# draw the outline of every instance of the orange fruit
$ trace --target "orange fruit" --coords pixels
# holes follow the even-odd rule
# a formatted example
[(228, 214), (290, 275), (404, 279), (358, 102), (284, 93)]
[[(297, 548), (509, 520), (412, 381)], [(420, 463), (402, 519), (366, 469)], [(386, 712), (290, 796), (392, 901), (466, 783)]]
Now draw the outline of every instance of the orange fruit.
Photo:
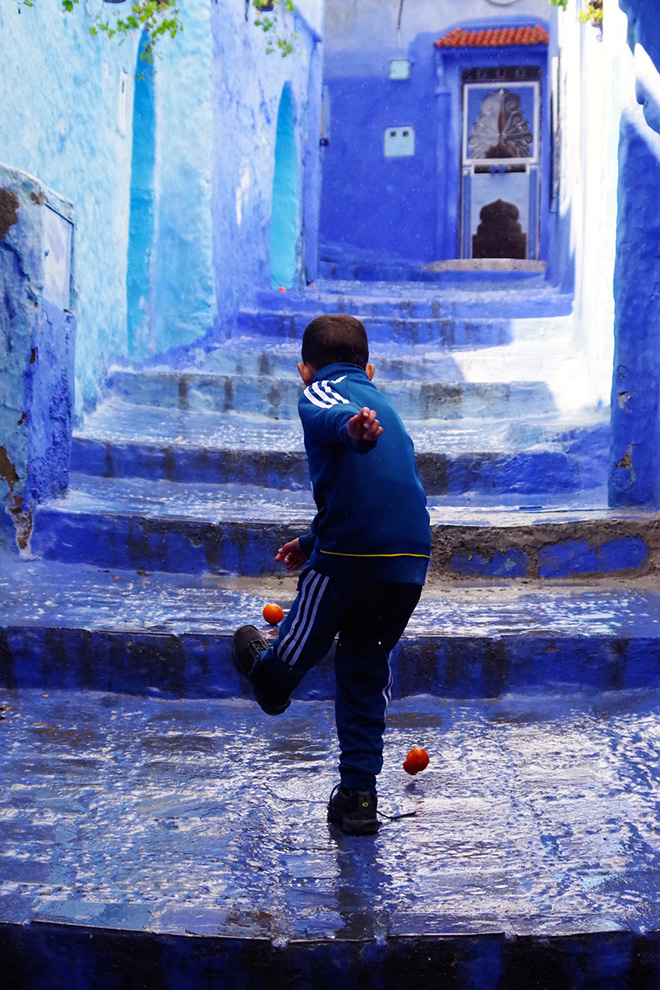
[(427, 767), (429, 763), (429, 756), (425, 749), (418, 747), (414, 747), (409, 752), (403, 766), (404, 770), (410, 775), (414, 775)]
[(273, 625), (278, 624), (282, 619), (284, 615), (282, 608), (278, 605), (273, 603), (267, 603), (263, 610), (263, 616), (266, 621)]

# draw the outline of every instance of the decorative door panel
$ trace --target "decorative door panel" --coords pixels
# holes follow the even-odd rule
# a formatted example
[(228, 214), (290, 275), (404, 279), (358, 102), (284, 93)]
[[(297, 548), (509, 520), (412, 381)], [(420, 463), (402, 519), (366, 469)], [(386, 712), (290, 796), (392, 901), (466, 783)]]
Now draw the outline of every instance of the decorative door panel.
[(461, 256), (467, 258), (492, 258), (537, 259), (539, 251), (540, 86), (540, 67), (522, 66), (471, 70), (463, 74), (463, 116), (461, 170)]

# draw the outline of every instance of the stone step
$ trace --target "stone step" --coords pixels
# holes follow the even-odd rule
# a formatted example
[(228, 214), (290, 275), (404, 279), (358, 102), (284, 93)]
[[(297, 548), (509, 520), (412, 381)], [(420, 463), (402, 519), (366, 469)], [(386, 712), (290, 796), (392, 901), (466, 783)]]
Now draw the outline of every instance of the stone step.
[[(370, 359), (376, 368), (376, 384), (407, 381), (433, 383), (470, 383), (470, 387), (499, 384), (506, 386), (537, 383), (563, 412), (578, 416), (595, 401), (589, 390), (589, 372), (574, 346), (572, 318), (560, 318), (510, 321), (511, 340), (507, 345), (449, 350), (432, 344), (376, 342), (370, 348)], [(177, 355), (176, 366), (180, 376), (177, 400), (184, 404), (188, 399), (189, 377), (195, 388), (203, 375), (274, 377), (297, 381), (296, 365), (300, 359), (300, 342), (296, 340), (278, 340), (261, 337), (241, 336), (207, 348), (185, 348)], [(134, 370), (144, 373), (171, 372), (172, 368), (154, 362), (148, 369), (143, 367)]]
[[(266, 377), (270, 376), (295, 380), (297, 376), (296, 366), (301, 359), (301, 341), (294, 340), (274, 341), (246, 336), (233, 338), (207, 348), (185, 348), (176, 363), (182, 378), (188, 374)], [(381, 342), (371, 349), (370, 359), (376, 366), (377, 381), (394, 381), (404, 379), (414, 381), (459, 381), (464, 378), (455, 357), (448, 351), (429, 345), (389, 345)], [(132, 369), (138, 372), (172, 372), (171, 366), (156, 363)], [(501, 381), (506, 382), (518, 380), (518, 368), (514, 359), (512, 372), (505, 375), (503, 367)], [(118, 367), (111, 369), (111, 374), (131, 369)], [(562, 334), (562, 353), (566, 353)], [(186, 385), (185, 380), (181, 387), (185, 394)]]
[[(0, 902), (0, 940), (6, 985), (24, 990), (70, 990), (71, 986), (218, 989), (295, 987), (334, 990), (339, 976), (346, 987), (455, 987), (464, 990), (651, 988), (660, 980), (657, 892), (660, 705), (657, 689), (457, 701), (420, 697), (391, 704), (383, 770), (379, 780), (379, 807), (385, 814), (412, 816), (384, 822), (377, 837), (350, 838), (326, 826), (326, 800), (337, 779), (332, 703), (296, 701), (282, 718), (271, 719), (246, 700), (185, 701), (75, 691), (69, 686), (62, 690), (15, 690), (2, 692), (2, 730), (11, 743), (0, 748), (0, 868), (4, 881)], [(430, 754), (429, 769), (411, 779), (401, 769), (407, 750), (423, 744)]]
[(531, 318), (566, 315), (572, 311), (572, 295), (562, 294), (537, 275), (525, 282), (505, 285), (497, 282), (418, 283), (361, 282), (319, 279), (311, 286), (302, 291), (261, 290), (256, 295), (257, 306), (266, 310), (294, 313), (302, 311), (316, 315), (323, 313), (348, 313), (359, 318), (380, 316), (401, 318), (438, 319), (445, 317), (490, 316), (495, 313), (504, 318)]
[[(72, 471), (109, 476), (138, 476), (202, 482), (236, 482), (286, 488), (309, 487), (300, 423), (251, 415), (137, 406), (112, 399), (100, 405), (74, 433), (71, 457)], [(406, 425), (415, 444), (419, 474), (429, 495), (510, 492), (530, 493), (587, 490), (601, 486), (605, 482), (610, 425), (603, 411), (583, 416), (580, 428), (564, 417), (530, 417), (525, 421), (484, 419), (410, 422)]]
[[(231, 635), (238, 626), (249, 621), (271, 634), (261, 615), (265, 603), (275, 600), (287, 610), (295, 594), (294, 577), (254, 579), (205, 574), (193, 575), (113, 568), (4, 556), (0, 561), (0, 685), (4, 688), (97, 690), (178, 697), (231, 698), (247, 696), (246, 684), (239, 678), (230, 660)], [(536, 586), (507, 584), (485, 586), (429, 581), (404, 636), (392, 657), (396, 698), (423, 694), (455, 698), (501, 697), (510, 692), (613, 690), (660, 687), (660, 588), (654, 575), (643, 578)], [(297, 697), (308, 700), (333, 698), (334, 686), (330, 661), (317, 667), (301, 685)]]
[[(300, 340), (266, 341), (262, 338), (242, 337), (228, 340), (207, 350), (190, 350), (182, 364), (186, 370), (210, 374), (260, 376), (297, 377), (296, 366), (301, 359)], [(370, 359), (376, 366), (377, 382), (402, 380), (442, 382), (461, 381), (464, 377), (454, 356), (450, 352), (427, 345), (392, 346), (385, 343), (377, 344), (371, 348)], [(507, 375), (502, 374), (502, 382), (518, 380), (518, 369), (515, 362)]]
[[(371, 345), (378, 343), (431, 344), (447, 348), (468, 348), (501, 346), (510, 342), (513, 338), (510, 321), (501, 315), (496, 316), (456, 316), (442, 315), (438, 317), (424, 318), (399, 317), (388, 314), (361, 317)], [(235, 335), (261, 336), (265, 338), (301, 340), (305, 328), (318, 313), (314, 311), (291, 311), (244, 308), (238, 312)]]
[[(116, 370), (108, 377), (107, 388), (112, 395), (132, 404), (182, 409), (195, 409), (219, 412), (247, 412), (279, 419), (297, 418), (297, 404), (303, 386), (298, 376), (277, 377), (152, 370)], [(400, 415), (407, 420), (520, 417), (554, 412), (554, 404), (550, 390), (545, 382), (472, 382), (381, 381), (378, 387), (395, 405)]]
[[(510, 321), (512, 340), (505, 346), (449, 351), (436, 345), (377, 341), (370, 347), (370, 360), (376, 365), (376, 382), (403, 380), (441, 382), (497, 382), (546, 381), (549, 370), (558, 364), (565, 380), (568, 366), (575, 360), (571, 317)], [(297, 378), (296, 365), (300, 360), (300, 340), (275, 340), (256, 336), (239, 336), (205, 348), (190, 346), (177, 355), (176, 366), (182, 378), (188, 373), (199, 375), (226, 375)], [(133, 370), (140, 372), (172, 372), (172, 367), (155, 361)], [(180, 385), (185, 398), (186, 380)]]
[[(272, 557), (279, 546), (307, 529), (315, 511), (310, 492), (269, 489), (252, 486), (177, 483), (149, 478), (104, 478), (73, 474), (68, 496), (44, 504), (35, 511), (31, 553), (48, 559), (116, 567), (194, 573), (231, 573), (255, 577), (278, 571)], [(488, 581), (519, 579), (559, 579), (579, 575), (601, 576), (613, 573), (646, 573), (657, 565), (658, 524), (653, 513), (636, 513), (625, 519), (609, 510), (555, 504), (545, 508), (536, 505), (481, 508), (448, 505), (446, 500), (429, 498), (433, 542), (431, 573), (449, 579), (480, 579)]]

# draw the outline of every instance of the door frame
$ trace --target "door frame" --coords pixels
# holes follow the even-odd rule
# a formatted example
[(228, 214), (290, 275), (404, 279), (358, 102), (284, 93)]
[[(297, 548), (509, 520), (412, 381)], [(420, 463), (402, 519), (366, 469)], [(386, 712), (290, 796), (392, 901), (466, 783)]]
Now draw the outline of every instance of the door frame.
[[(542, 95), (542, 66), (499, 66), (495, 70), (488, 67), (465, 70), (461, 73), (461, 139), (460, 164), (459, 257), (468, 259), (472, 258), (472, 239), (471, 194), (472, 180), (477, 171), (486, 168), (503, 171), (524, 169), (529, 176), (527, 235), (527, 260), (538, 260), (540, 251), (540, 192), (544, 177), (543, 172)], [(535, 92), (533, 107), (532, 132), (534, 138), (534, 152), (531, 156), (493, 159), (475, 158), (468, 160), (466, 156), (468, 135), (468, 94), (470, 89), (480, 89), (493, 91), (499, 88), (505, 89), (530, 88)], [(493, 79), (482, 78), (493, 73)], [(516, 78), (517, 71), (521, 78)]]
[[(549, 153), (551, 145), (550, 125), (551, 121), (549, 88), (547, 84), (548, 44), (522, 46), (436, 48), (436, 81), (437, 215), (435, 256), (437, 260), (460, 258), (462, 225), (461, 178), (463, 121), (462, 100), (463, 93), (462, 76), (465, 71), (481, 67), (486, 62), (494, 66), (536, 66), (541, 68), (540, 109), (540, 124), (541, 148), (539, 173), (538, 220), (536, 227), (539, 231), (537, 257), (547, 261), (550, 226), (548, 222), (550, 187)], [(483, 27), (493, 27), (492, 23)]]

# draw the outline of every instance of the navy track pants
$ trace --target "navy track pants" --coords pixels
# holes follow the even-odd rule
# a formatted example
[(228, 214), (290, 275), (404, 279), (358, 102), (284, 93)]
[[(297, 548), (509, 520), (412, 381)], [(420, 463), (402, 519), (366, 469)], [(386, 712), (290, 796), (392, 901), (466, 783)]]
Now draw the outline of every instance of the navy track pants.
[(340, 749), (340, 784), (346, 788), (376, 790), (376, 775), (382, 770), (383, 735), (392, 682), (389, 655), (403, 633), (421, 594), (422, 586), (406, 583), (386, 583), (324, 576), (307, 566), (300, 576), (297, 596), (272, 646), (261, 655), (250, 674), (250, 679), (261, 696), (276, 708), (280, 706), (308, 671), (327, 655), (337, 634), (338, 638), (335, 654), (336, 697), (335, 702), (336, 723)]

